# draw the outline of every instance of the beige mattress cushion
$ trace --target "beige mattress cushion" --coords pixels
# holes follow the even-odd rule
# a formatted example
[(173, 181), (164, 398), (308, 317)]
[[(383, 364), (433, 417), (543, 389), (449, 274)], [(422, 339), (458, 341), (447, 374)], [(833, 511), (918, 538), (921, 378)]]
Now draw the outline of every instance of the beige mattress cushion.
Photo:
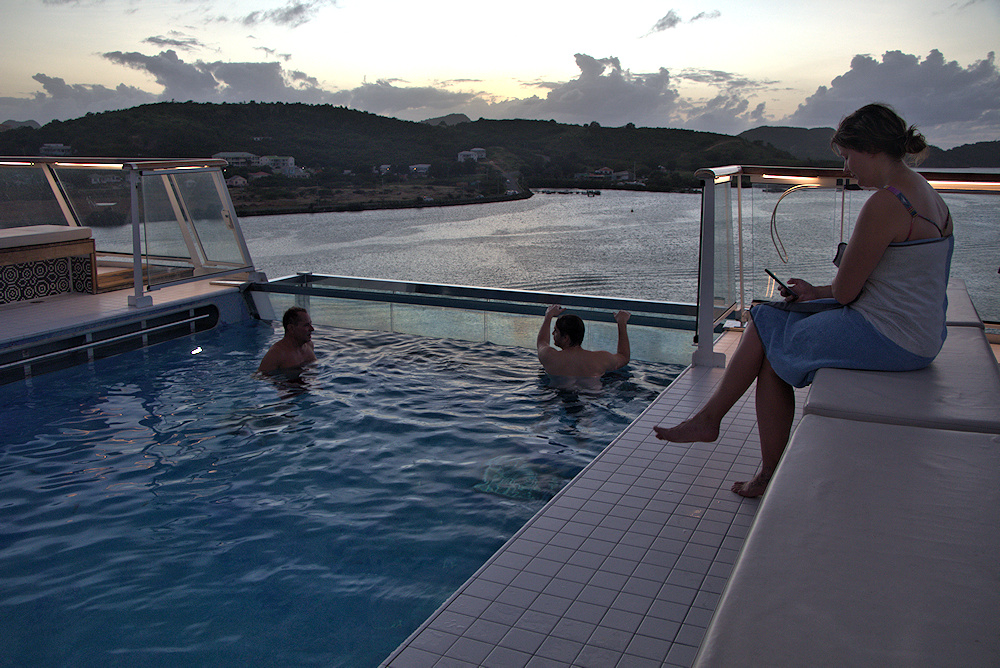
[(0, 229), (0, 249), (5, 249), (44, 244), (79, 240), (91, 238), (91, 227), (75, 227), (56, 225), (36, 225), (30, 226)]

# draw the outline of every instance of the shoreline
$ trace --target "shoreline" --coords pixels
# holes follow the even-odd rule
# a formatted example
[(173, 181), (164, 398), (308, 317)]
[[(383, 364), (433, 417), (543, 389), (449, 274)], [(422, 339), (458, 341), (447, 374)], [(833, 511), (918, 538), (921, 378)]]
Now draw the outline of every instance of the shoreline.
[(609, 186), (609, 183), (596, 187), (592, 185), (577, 185), (561, 187), (538, 186), (534, 191), (527, 189), (512, 195), (482, 195), (472, 198), (437, 199), (416, 202), (411, 199), (354, 201), (338, 203), (321, 203), (311, 201), (293, 205), (287, 204), (270, 206), (263, 202), (237, 202), (234, 198), (234, 207), (238, 217), (247, 217), (267, 215), (281, 215), (354, 212), (377, 210), (411, 209), (435, 207), (444, 207), (495, 203), (530, 199), (536, 192), (547, 193), (566, 191), (593, 191), (610, 190), (622, 190), (651, 193), (668, 192), (699, 193), (699, 190), (685, 188), (660, 190), (632, 187)]
[(286, 215), (297, 214), (355, 212), (374, 210), (389, 210), (393, 209), (438, 207), (493, 203), (528, 199), (535, 194), (529, 190), (516, 195), (484, 196), (470, 198), (446, 200), (446, 199), (417, 202), (401, 200), (393, 201), (359, 201), (337, 204), (318, 204), (314, 201), (304, 205), (270, 207), (258, 204), (233, 203), (238, 217), (246, 217), (266, 215)]

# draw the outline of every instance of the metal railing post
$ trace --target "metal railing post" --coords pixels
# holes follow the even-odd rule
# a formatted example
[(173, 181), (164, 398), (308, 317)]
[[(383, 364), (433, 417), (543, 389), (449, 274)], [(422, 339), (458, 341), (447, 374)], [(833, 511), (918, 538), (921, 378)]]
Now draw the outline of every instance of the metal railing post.
[(134, 168), (129, 168), (129, 183), (131, 203), (131, 222), (132, 226), (134, 294), (128, 297), (129, 306), (139, 308), (152, 306), (152, 295), (143, 295), (142, 280), (142, 255), (140, 231), (139, 202), (139, 172)]
[(699, 261), (697, 311), (696, 322), (697, 346), (692, 356), (692, 366), (725, 367), (725, 354), (714, 352), (715, 256), (715, 188), (716, 176), (714, 172), (707, 170), (695, 174), (703, 179)]

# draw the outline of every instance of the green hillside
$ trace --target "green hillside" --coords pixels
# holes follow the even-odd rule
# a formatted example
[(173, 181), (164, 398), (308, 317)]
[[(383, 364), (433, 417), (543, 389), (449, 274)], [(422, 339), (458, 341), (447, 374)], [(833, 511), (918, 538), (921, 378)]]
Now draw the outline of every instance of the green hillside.
[(666, 172), (690, 172), (701, 167), (725, 164), (799, 164), (788, 152), (727, 135), (674, 129), (564, 125), (553, 121), (485, 120), (449, 125), (408, 122), (335, 106), (275, 103), (207, 104), (189, 102), (152, 104), (119, 111), (91, 114), (69, 121), (54, 121), (38, 129), (22, 128), (0, 133), (0, 155), (36, 155), (43, 143), (59, 143), (71, 146), (75, 156), (158, 157), (206, 157), (222, 151), (245, 151), (260, 155), (293, 155), (298, 166), (334, 171), (369, 170), (375, 165), (433, 164), (438, 174), (453, 172), (458, 152), (480, 146), (506, 170), (519, 170), (528, 183), (537, 179), (563, 179), (602, 167), (633, 171), (640, 177)]

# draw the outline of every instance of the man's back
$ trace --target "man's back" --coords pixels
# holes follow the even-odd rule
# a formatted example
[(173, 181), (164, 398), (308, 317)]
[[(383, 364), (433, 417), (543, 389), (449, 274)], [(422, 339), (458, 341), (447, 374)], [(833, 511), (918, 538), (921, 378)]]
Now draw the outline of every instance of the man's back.
[(627, 364), (630, 358), (630, 349), (626, 323), (630, 314), (624, 311), (619, 311), (613, 315), (618, 325), (618, 339), (617, 352), (585, 350), (582, 346), (585, 325), (578, 317), (570, 315), (564, 316), (558, 320), (552, 331), (552, 337), (555, 347), (550, 345), (549, 328), (552, 317), (561, 314), (564, 310), (560, 305), (552, 305), (547, 308), (536, 342), (539, 360), (550, 375), (572, 378), (597, 378), (605, 373), (619, 368)]
[(539, 359), (546, 371), (551, 375), (575, 377), (598, 377), (609, 371), (615, 370), (626, 364), (627, 360), (623, 362), (613, 354), (607, 351), (590, 351), (577, 346), (561, 350), (550, 347), (543, 353), (539, 352)]

